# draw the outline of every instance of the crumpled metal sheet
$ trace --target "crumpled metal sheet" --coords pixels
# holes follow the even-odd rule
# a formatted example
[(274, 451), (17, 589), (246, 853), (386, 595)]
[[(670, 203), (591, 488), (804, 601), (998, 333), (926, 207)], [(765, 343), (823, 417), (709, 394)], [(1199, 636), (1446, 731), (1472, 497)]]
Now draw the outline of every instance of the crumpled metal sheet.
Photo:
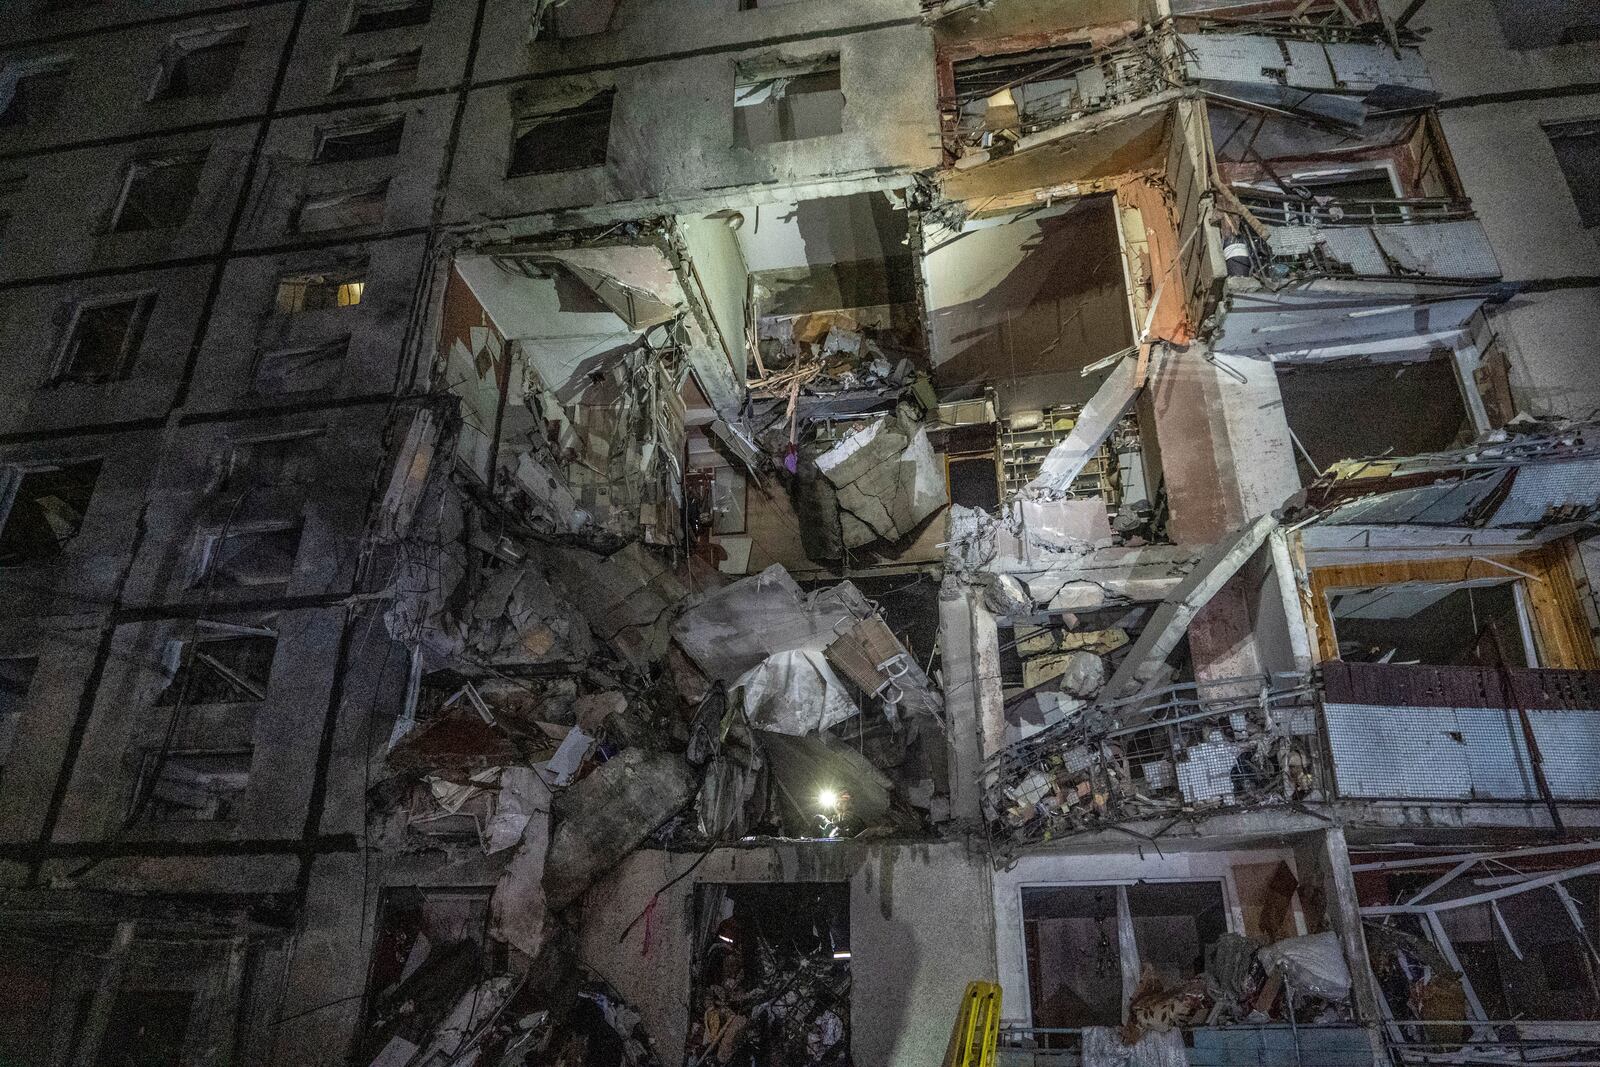
[(742, 693), (746, 717), (754, 729), (796, 736), (819, 732), (859, 714), (859, 710), (845, 684), (820, 650), (802, 648), (775, 653), (737, 679), (729, 689)]

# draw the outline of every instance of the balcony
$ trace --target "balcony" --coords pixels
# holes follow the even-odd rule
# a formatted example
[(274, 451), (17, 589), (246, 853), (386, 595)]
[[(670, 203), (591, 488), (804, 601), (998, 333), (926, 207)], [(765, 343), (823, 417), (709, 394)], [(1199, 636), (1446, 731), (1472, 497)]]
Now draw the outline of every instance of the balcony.
[(1271, 230), (1266, 240), (1270, 255), (1256, 253), (1252, 269), (1273, 278), (1310, 275), (1351, 278), (1437, 279), (1458, 281), (1498, 279), (1501, 271), (1486, 233), (1474, 214), (1469, 200), (1428, 198), (1365, 200), (1304, 199), (1239, 189), (1240, 200)]

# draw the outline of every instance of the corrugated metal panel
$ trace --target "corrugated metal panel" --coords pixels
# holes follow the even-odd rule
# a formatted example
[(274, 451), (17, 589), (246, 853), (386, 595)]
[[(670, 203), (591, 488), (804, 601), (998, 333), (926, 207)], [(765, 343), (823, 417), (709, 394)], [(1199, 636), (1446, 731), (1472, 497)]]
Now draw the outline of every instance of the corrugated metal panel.
[[(1372, 798), (1509, 800), (1524, 801), (1540, 799), (1517, 712), (1501, 708), (1428, 708), (1328, 703), (1323, 708), (1337, 786), (1342, 796)], [(1528, 714), (1544, 760), (1545, 776), (1557, 800), (1600, 801), (1600, 710), (1535, 710)]]
[(1518, 525), (1534, 525), (1540, 523), (1551, 508), (1566, 505), (1592, 508), (1600, 504), (1600, 463), (1590, 460), (1524, 466), (1519, 469), (1506, 499), (1495, 512), (1492, 522), (1495, 526)]

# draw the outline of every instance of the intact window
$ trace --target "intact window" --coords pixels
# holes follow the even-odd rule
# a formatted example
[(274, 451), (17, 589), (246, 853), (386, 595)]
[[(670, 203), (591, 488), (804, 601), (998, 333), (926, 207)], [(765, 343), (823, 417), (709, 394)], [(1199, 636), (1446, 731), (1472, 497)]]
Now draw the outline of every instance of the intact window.
[(404, 126), (404, 115), (397, 115), (380, 121), (336, 126), (319, 129), (313, 159), (317, 163), (344, 162), (394, 156), (400, 151)]
[(244, 26), (186, 34), (173, 38), (164, 52), (151, 99), (171, 99), (222, 93), (231, 86), (240, 55), (244, 48), (246, 32)]
[(601, 165), (606, 162), (615, 90), (605, 90), (573, 108), (524, 118), (516, 124), (508, 177), (579, 169)]
[[(239, 817), (245, 792), (248, 786), (252, 754), (250, 750), (231, 751), (193, 751), (147, 752), (142, 761), (134, 802), (135, 810), (151, 822), (195, 821), (234, 821)], [(177, 1062), (171, 1059), (136, 1062)]]
[(0, 658), (0, 775), (8, 763), (30, 687), (37, 668), (37, 659), (33, 657)]
[(81, 304), (76, 310), (53, 376), (55, 380), (88, 383), (98, 383), (122, 379), (126, 376), (137, 354), (154, 300), (154, 294), (142, 294), (135, 297)]
[(77, 535), (83, 522), (100, 468), (99, 459), (52, 467), (15, 471), (10, 478), (12, 489), (0, 531), (0, 566), (10, 566), (53, 559), (59, 556), (67, 543)]
[(1508, 47), (1518, 50), (1534, 50), (1566, 44), (1600, 40), (1600, 11), (1592, 0), (1494, 0), (1497, 15)]
[(114, 233), (176, 228), (185, 221), (197, 191), (207, 154), (201, 152), (135, 161), (128, 167), (111, 227)]
[(261, 629), (251, 633), (247, 627), (230, 627), (243, 632), (227, 636), (207, 636), (177, 644), (178, 664), (171, 680), (155, 703), (160, 706), (255, 702), (265, 699), (277, 641), (273, 632)]
[(263, 352), (259, 357), (253, 376), (252, 392), (258, 395), (271, 395), (319, 391), (329, 388), (338, 380), (348, 348), (349, 337), (345, 336), (314, 346)]
[(206, 542), (204, 563), (197, 585), (209, 587), (247, 587), (287, 584), (291, 579), (301, 537), (301, 526), (297, 523), (212, 535)]
[(1544, 127), (1574, 200), (1582, 223), (1587, 228), (1600, 227), (1600, 118), (1579, 121), (1548, 124)]
[(843, 129), (844, 98), (837, 56), (818, 64), (785, 71), (739, 69), (734, 96), (734, 139), (737, 146), (748, 147), (840, 134)]
[(402, 52), (374, 57), (344, 57), (338, 64), (332, 89), (332, 93), (363, 96), (390, 93), (410, 86), (414, 81), (420, 65), (420, 49), (414, 48)]
[(292, 230), (297, 233), (316, 233), (378, 225), (382, 224), (389, 180), (385, 179), (362, 188), (321, 196), (308, 196), (296, 209)]
[(289, 274), (280, 278), (276, 294), (276, 309), (285, 314), (358, 306), (363, 298), (366, 282), (366, 266), (362, 266), (338, 271), (314, 273), (309, 272)]
[(64, 56), (15, 62), (0, 68), (0, 128), (29, 126), (49, 121), (65, 89), (71, 61)]
[(357, 0), (352, 10), (348, 33), (361, 33), (420, 25), (430, 21), (432, 10), (432, 0)]

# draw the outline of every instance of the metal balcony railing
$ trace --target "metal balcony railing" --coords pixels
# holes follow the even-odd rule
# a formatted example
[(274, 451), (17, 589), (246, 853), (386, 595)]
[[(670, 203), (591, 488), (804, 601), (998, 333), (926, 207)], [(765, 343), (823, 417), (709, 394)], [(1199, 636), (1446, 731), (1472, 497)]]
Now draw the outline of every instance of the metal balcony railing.
[[(1188, 1067), (1373, 1067), (1377, 1063), (1369, 1031), (1356, 1024), (1299, 1025), (1286, 1022), (1186, 1028), (1181, 1030)], [(1083, 1028), (1009, 1028), (1001, 1030), (997, 1062), (1000, 1067), (1082, 1067)]]
[(1408, 225), (1470, 220), (1476, 217), (1470, 200), (1465, 198), (1342, 199), (1326, 197), (1314, 197), (1309, 200), (1291, 196), (1235, 187), (1235, 193), (1257, 218), (1269, 225), (1332, 226), (1383, 225)]

